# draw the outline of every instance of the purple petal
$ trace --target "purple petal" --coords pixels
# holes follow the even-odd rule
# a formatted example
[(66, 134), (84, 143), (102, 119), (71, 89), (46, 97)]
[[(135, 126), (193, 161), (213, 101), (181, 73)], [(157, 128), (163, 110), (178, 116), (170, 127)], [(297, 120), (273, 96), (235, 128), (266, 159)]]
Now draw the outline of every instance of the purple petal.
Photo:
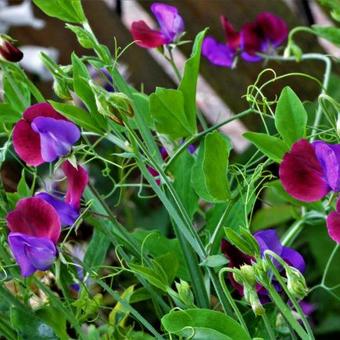
[(34, 196), (41, 199), (42, 199), (54, 207), (54, 208), (57, 212), (59, 216), (62, 226), (66, 226), (71, 225), (76, 221), (79, 216), (79, 211), (73, 207), (69, 204), (65, 202), (61, 199), (57, 198), (54, 196), (47, 193), (39, 193)]
[(72, 145), (78, 141), (80, 137), (80, 131), (76, 125), (71, 122), (63, 120), (58, 120), (53, 118), (45, 117), (38, 117), (33, 120), (31, 125), (33, 130), (38, 133), (39, 133), (41, 141), (41, 150), (42, 158), (47, 162), (51, 162), (55, 160), (59, 157), (63, 156), (69, 153), (72, 147)]
[(331, 145), (333, 144), (328, 144), (322, 141), (314, 141), (313, 145), (317, 158), (322, 166), (323, 172), (328, 184), (333, 191), (340, 191), (340, 144)]
[(260, 247), (260, 251), (263, 256), (264, 251), (266, 250), (270, 250), (277, 254), (277, 255), (281, 256), (282, 251), (283, 247), (278, 236), (276, 231), (273, 229), (266, 229), (268, 230), (259, 231), (254, 234), (254, 236), (256, 239)]
[(287, 153), (285, 155), (279, 169), (279, 173), (280, 179), (285, 190), (293, 197), (301, 201), (310, 202), (317, 201), (324, 197), (330, 190), (324, 177), (323, 170), (312, 145), (306, 140), (302, 139), (293, 144), (291, 150)]
[(6, 218), (10, 231), (16, 233), (22, 233), (31, 236), (46, 238), (50, 239), (55, 243), (56, 243), (60, 235), (61, 228), (60, 219), (55, 209), (47, 202), (37, 197), (33, 197), (29, 198), (25, 198), (18, 201), (15, 209), (8, 214)]
[(276, 47), (282, 44), (286, 39), (288, 35), (288, 29), (287, 25), (284, 20), (279, 17), (268, 12), (263, 12), (257, 16), (256, 21), (257, 24), (260, 28), (265, 41), (266, 39), (272, 46)]
[(13, 254), (21, 270), (21, 275), (25, 277), (33, 274), (37, 270), (47, 270), (52, 264), (55, 260), (56, 256), (56, 249), (54, 244), (51, 240), (47, 238), (30, 236), (24, 234), (18, 233), (10, 233), (8, 237), (8, 241)]
[(65, 202), (71, 205), (75, 209), (79, 211), (81, 198), (86, 187), (88, 183), (89, 179), (87, 171), (81, 166), (79, 164), (76, 169), (69, 161), (65, 161), (61, 167), (64, 173), (67, 178), (67, 190), (65, 200)]
[(202, 49), (202, 53), (213, 65), (231, 68), (234, 62), (235, 54), (227, 45), (219, 43), (212, 37), (206, 37), (203, 42)]
[(329, 235), (335, 242), (340, 243), (340, 213), (333, 211), (327, 216), (326, 223)]
[(156, 30), (151, 29), (144, 21), (137, 21), (132, 23), (131, 29), (131, 33), (133, 37), (133, 39), (138, 46), (145, 48), (154, 48), (159, 47), (167, 43), (167, 40), (163, 33)]
[(240, 35), (240, 41), (242, 53), (241, 52), (241, 57), (245, 60), (249, 62), (256, 62), (262, 59), (261, 57), (257, 55), (258, 52), (262, 52), (262, 47), (264, 42), (263, 38), (260, 33), (258, 25), (254, 22), (255, 23), (249, 23), (244, 25), (241, 30)]
[(305, 271), (305, 262), (301, 254), (295, 250), (291, 248), (285, 247), (284, 246), (281, 255), (282, 259), (291, 266), (297, 269), (302, 273)]
[(184, 22), (182, 18), (178, 13), (178, 11), (176, 7), (168, 5), (161, 3), (152, 3), (151, 10), (155, 16), (160, 26), (160, 29), (166, 38), (166, 43), (173, 42), (184, 30)]

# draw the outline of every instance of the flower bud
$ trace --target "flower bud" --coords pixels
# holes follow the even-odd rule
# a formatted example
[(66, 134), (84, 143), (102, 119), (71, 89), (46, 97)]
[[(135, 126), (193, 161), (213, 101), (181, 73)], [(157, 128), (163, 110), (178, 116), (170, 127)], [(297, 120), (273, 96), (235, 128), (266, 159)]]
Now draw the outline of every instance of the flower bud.
[(194, 302), (194, 298), (189, 286), (188, 282), (184, 281), (185, 280), (180, 280), (180, 282), (175, 282), (176, 287), (179, 297), (183, 303), (184, 303), (188, 306), (193, 306)]
[(68, 88), (66, 80), (62, 78), (56, 79), (58, 78), (54, 78), (53, 87), (53, 89), (56, 95), (60, 98), (66, 100), (72, 99), (72, 97)]
[(241, 274), (243, 279), (243, 282), (251, 286), (254, 286), (256, 283), (256, 278), (254, 268), (250, 265), (245, 264), (240, 267)]
[(253, 311), (256, 316), (260, 316), (264, 314), (265, 312), (265, 310), (260, 301), (257, 294), (255, 286), (251, 286), (247, 284), (245, 284), (243, 288), (244, 296), (245, 300), (249, 303)]
[(6, 35), (0, 35), (0, 59), (6, 60), (12, 62), (18, 62), (23, 58), (23, 54), (21, 50), (14, 46), (13, 41), (11, 38)]
[(306, 296), (308, 292), (308, 288), (307, 288), (305, 279), (301, 272), (295, 268), (290, 266), (287, 266), (286, 270), (287, 282), (287, 287), (290, 293), (294, 296), (300, 299), (301, 299)]

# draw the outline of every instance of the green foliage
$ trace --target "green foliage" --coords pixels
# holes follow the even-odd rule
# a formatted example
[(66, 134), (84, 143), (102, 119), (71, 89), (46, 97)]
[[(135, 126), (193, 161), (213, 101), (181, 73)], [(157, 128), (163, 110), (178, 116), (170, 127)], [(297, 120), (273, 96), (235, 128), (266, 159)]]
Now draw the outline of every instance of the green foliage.
[(230, 196), (229, 187), (227, 176), (228, 160), (230, 149), (230, 145), (228, 140), (218, 132), (213, 132), (206, 135), (199, 149), (197, 158), (192, 169), (191, 182), (197, 194), (202, 198), (209, 202), (222, 202), (228, 200)]
[(47, 0), (49, 1), (41, 0), (33, 0), (34, 4), (40, 8), (44, 13), (52, 17), (54, 17), (64, 21), (75, 23), (81, 23), (86, 22), (86, 18), (81, 5), (81, 0)]
[(327, 27), (319, 25), (314, 25), (313, 24), (312, 29), (316, 35), (329, 41), (335, 45), (338, 46), (340, 46), (340, 29), (336, 27), (332, 27), (332, 26)]
[(284, 140), (289, 146), (295, 142), (299, 139), (305, 137), (306, 132), (307, 118), (307, 114), (305, 109), (303, 105), (300, 100), (294, 92), (290, 87), (285, 87), (282, 91), (278, 101), (275, 113), (275, 125), (278, 131)]
[(216, 311), (205, 309), (188, 309), (184, 311), (172, 311), (161, 319), (163, 326), (167, 332), (172, 333), (185, 338), (196, 339), (205, 339), (209, 338), (219, 340), (243, 340), (250, 339), (249, 337), (240, 325), (227, 315)]

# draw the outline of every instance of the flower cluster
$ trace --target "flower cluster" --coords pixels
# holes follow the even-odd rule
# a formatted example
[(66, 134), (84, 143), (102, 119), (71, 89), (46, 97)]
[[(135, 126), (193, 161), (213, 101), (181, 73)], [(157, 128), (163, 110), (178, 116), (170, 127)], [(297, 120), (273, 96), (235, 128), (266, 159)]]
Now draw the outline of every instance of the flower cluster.
[(155, 48), (175, 42), (180, 36), (184, 31), (184, 22), (182, 18), (178, 13), (177, 8), (172, 6), (160, 3), (153, 3), (151, 6), (151, 10), (158, 22), (160, 27), (158, 30), (151, 29), (143, 20), (133, 22), (131, 28), (131, 33), (136, 44), (144, 48)]
[(210, 36), (206, 37), (203, 43), (202, 50), (202, 54), (213, 64), (217, 66), (228, 67), (233, 67), (237, 57), (239, 55), (245, 60), (249, 62), (254, 62), (259, 61), (263, 58), (257, 53), (271, 53), (274, 49), (282, 44), (286, 40), (288, 33), (288, 28), (285, 22), (280, 18), (268, 12), (263, 12), (256, 17), (255, 21), (243, 25), (240, 31), (236, 31), (230, 22), (222, 15), (221, 22), (225, 32), (226, 43), (220, 43), (214, 38)]
[[(315, 141), (311, 143), (303, 138), (292, 145), (291, 149), (284, 157), (279, 169), (279, 173), (280, 179), (285, 190), (293, 197), (301, 201), (308, 202), (314, 202), (319, 200), (326, 196), (331, 191), (336, 192), (340, 192), (340, 144), (329, 144), (323, 141)], [(340, 243), (340, 231), (339, 204), (337, 204), (337, 208), (335, 212), (331, 212), (327, 219), (327, 226), (330, 237), (337, 242)]]
[[(57, 242), (60, 236), (62, 226), (72, 225), (80, 215), (80, 200), (88, 181), (88, 175), (85, 169), (79, 165), (75, 167), (67, 160), (62, 163), (61, 168), (67, 180), (67, 191), (64, 198), (56, 196), (52, 193), (41, 192), (30, 198), (24, 198), (18, 201), (15, 209), (7, 215), (7, 221), (10, 232), (8, 237), (9, 245), (16, 260), (20, 267), (22, 276), (30, 276), (37, 270), (45, 270), (49, 268), (57, 256)], [(45, 162), (51, 162), (66, 155), (71, 151), (72, 145), (80, 139), (80, 131), (77, 126), (55, 111), (49, 103), (39, 103), (28, 108), (23, 114), (23, 118), (16, 123), (13, 133), (13, 140), (14, 148), (18, 155), (28, 165), (37, 166)]]

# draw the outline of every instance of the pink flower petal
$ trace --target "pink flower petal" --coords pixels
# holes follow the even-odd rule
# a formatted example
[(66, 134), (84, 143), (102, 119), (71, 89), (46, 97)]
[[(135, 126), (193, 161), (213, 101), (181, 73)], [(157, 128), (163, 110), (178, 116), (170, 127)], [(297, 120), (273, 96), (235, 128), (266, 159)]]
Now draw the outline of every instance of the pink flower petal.
[(151, 29), (144, 21), (137, 21), (132, 23), (131, 29), (131, 33), (133, 37), (133, 39), (136, 43), (138, 45), (141, 47), (148, 48), (155, 48), (163, 45), (167, 43), (167, 40), (163, 33), (159, 31)]
[(64, 172), (68, 182), (67, 191), (65, 199), (65, 202), (69, 204), (76, 209), (80, 209), (80, 201), (83, 193), (88, 183), (88, 174), (86, 170), (82, 166), (78, 165), (78, 169), (74, 168), (72, 164), (68, 161), (65, 161), (61, 167)]
[(292, 149), (287, 153), (285, 155), (279, 169), (279, 175), (283, 186), (288, 193), (293, 197), (301, 201), (310, 202), (317, 201), (324, 197), (330, 190), (325, 178), (324, 177), (321, 165), (318, 160), (313, 146), (306, 140), (302, 139), (293, 144)]
[(61, 229), (61, 224), (60, 219), (55, 209), (47, 202), (39, 198), (34, 197), (32, 198), (25, 198), (18, 201), (15, 210), (9, 213), (6, 217), (10, 231), (13, 232), (25, 234), (31, 236), (48, 238), (56, 243), (60, 235)]
[(333, 211), (327, 217), (326, 222), (329, 236), (335, 241), (335, 242), (340, 243), (340, 213)]
[(229, 21), (225, 16), (221, 16), (220, 18), (222, 26), (223, 26), (225, 34), (226, 41), (228, 46), (232, 49), (236, 51), (240, 46), (240, 33), (236, 31), (232, 25)]
[(56, 119), (64, 120), (68, 120), (66, 118), (61, 115), (53, 108), (51, 104), (44, 102), (46, 103), (38, 103), (31, 106), (28, 109), (27, 108), (23, 114), (24, 119), (28, 121), (28, 122), (32, 122), (34, 118), (39, 117), (48, 117)]
[(22, 160), (26, 162), (27, 165), (32, 166), (37, 166), (44, 163), (41, 154), (40, 138), (39, 134), (35, 133), (28, 122), (24, 119), (20, 119), (14, 126), (13, 135), (13, 142), (14, 148), (16, 152)]

